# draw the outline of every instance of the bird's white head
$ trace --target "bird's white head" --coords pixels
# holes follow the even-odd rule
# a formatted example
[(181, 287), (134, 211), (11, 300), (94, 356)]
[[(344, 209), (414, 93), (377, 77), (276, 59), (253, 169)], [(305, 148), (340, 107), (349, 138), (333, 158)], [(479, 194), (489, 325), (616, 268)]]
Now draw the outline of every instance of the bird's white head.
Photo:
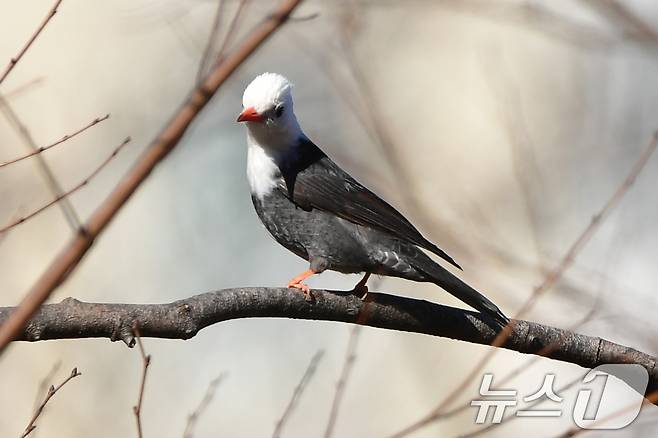
[(255, 142), (266, 149), (275, 150), (287, 149), (298, 142), (303, 134), (293, 111), (292, 86), (291, 82), (283, 76), (275, 73), (263, 73), (255, 78), (246, 88), (243, 95), (243, 109), (236, 122), (246, 122), (251, 141)]

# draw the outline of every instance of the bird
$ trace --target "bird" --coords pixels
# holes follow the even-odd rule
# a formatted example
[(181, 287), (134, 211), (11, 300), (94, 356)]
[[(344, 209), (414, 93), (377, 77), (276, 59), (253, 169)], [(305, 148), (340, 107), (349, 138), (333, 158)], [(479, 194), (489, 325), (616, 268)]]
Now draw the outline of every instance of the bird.
[(292, 83), (283, 75), (266, 72), (255, 77), (243, 92), (242, 109), (236, 121), (247, 124), (247, 177), (255, 211), (265, 227), (278, 243), (309, 263), (309, 269), (291, 279), (287, 286), (302, 291), (307, 299), (312, 299), (310, 288), (304, 282), (308, 277), (330, 270), (348, 274), (365, 274), (352, 291), (363, 297), (368, 293), (367, 282), (371, 274), (396, 277), (413, 281), (433, 283), (481, 313), (487, 315), (500, 325), (507, 325), (509, 320), (495, 304), (430, 257), (424, 250), (434, 254), (455, 268), (462, 269), (450, 256), (423, 236), (414, 225), (392, 206), (364, 186), (346, 172), (304, 134), (293, 110)]

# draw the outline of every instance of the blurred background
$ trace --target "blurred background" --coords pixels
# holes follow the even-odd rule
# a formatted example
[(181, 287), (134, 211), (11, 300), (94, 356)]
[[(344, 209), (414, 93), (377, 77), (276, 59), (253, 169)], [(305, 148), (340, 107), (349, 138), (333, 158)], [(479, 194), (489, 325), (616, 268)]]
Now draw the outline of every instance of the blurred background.
[[(254, 213), (245, 176), (246, 148), (244, 127), (235, 123), (244, 87), (261, 71), (281, 72), (293, 81), (296, 112), (307, 134), (350, 173), (394, 205), (464, 267), (463, 278), (484, 292), (509, 315), (514, 315), (624, 179), (658, 127), (658, 4), (651, 0), (454, 0), (434, 1), (305, 1), (291, 20), (229, 79), (172, 153), (125, 206), (67, 282), (50, 299), (55, 303), (70, 295), (84, 301), (143, 303), (167, 302), (207, 291), (240, 286), (282, 286), (307, 265), (272, 240)], [(0, 169), (0, 226), (27, 214), (55, 197), (50, 174), (64, 191), (80, 182), (128, 135), (134, 139), (88, 186), (68, 198), (68, 207), (58, 205), (0, 236), (0, 305), (14, 306), (73, 233), (63, 207), (84, 221), (177, 108), (195, 82), (218, 7), (217, 0), (63, 1), (60, 10), (0, 89), (0, 163), (50, 143), (109, 112), (110, 119), (40, 156)], [(338, 437), (386, 437), (404, 428), (438, 406), (489, 348), (440, 338), (323, 322), (252, 318), (211, 326), (189, 341), (143, 339), (152, 360), (143, 401), (144, 436), (179, 437), (213, 379), (222, 374), (214, 399), (195, 426), (194, 437), (269, 437), (308, 364), (319, 349), (325, 353), (282, 434), (291, 437), (323, 436), (350, 341), (355, 357), (332, 435)], [(654, 158), (559, 283), (541, 298), (525, 319), (580, 331), (657, 354), (655, 313), (658, 249), (658, 161)], [(136, 402), (142, 367), (138, 350), (105, 339), (16, 343), (0, 359), (0, 436), (20, 436), (44, 390), (40, 385), (60, 382), (74, 366), (83, 373), (54, 397), (32, 433), (41, 437), (136, 436), (132, 407)], [(573, 426), (570, 414), (576, 388), (559, 390), (586, 371), (576, 366), (531, 357), (500, 350), (486, 368), (496, 380), (521, 367), (505, 385), (524, 395), (536, 393), (546, 373), (554, 373), (565, 414), (557, 419), (516, 418), (481, 434), (490, 437), (532, 432), (534, 436), (556, 436)], [(0, 64), (5, 65), (35, 30), (53, 2), (0, 0)], [(225, 1), (213, 51), (216, 56), (236, 11), (240, 10), (232, 42), (250, 30), (276, 1)], [(483, 429), (474, 424), (476, 409), (469, 407), (409, 435), (415, 437), (458, 436)], [(372, 280), (371, 289), (461, 306), (437, 287), (392, 279)], [(656, 407), (646, 407), (634, 424), (614, 436), (646, 436), (658, 427)], [(310, 280), (311, 287), (351, 289), (359, 277), (327, 273)], [(478, 398), (479, 375), (459, 395), (455, 408)]]

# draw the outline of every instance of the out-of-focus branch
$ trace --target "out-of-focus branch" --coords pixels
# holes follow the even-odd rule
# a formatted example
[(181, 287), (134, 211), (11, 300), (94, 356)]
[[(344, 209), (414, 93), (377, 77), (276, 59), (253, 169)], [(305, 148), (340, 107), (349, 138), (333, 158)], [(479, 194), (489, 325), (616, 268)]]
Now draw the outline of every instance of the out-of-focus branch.
[(244, 12), (250, 1), (251, 0), (240, 0), (236, 11), (229, 25), (225, 36), (219, 51), (217, 55), (217, 60), (221, 61), (226, 51), (230, 46), (237, 32), (240, 21), (243, 16)]
[(36, 30), (31, 36), (23, 47), (16, 56), (10, 59), (9, 63), (5, 69), (0, 75), (0, 84), (3, 82), (16, 65), (25, 54), (30, 47), (56, 13), (58, 8), (63, 0), (57, 0), (50, 10), (47, 15)]
[(0, 228), (0, 235), (12, 228), (23, 223), (28, 220), (34, 217), (48, 208), (71, 195), (85, 186), (120, 152), (120, 150), (130, 142), (130, 138), (126, 138), (120, 145), (116, 147), (108, 157), (92, 172), (83, 180), (72, 188), (56, 197), (52, 200), (28, 214), (21, 217)]
[[(76, 212), (73, 206), (63, 194), (63, 190), (58, 180), (48, 165), (43, 156), (36, 154), (36, 162), (42, 175), (49, 187), (52, 194), (56, 197), (61, 199), (59, 206), (66, 220), (73, 231), (79, 229), (80, 221)], [(6, 117), (9, 122), (19, 134), (30, 151), (33, 152), (40, 150), (32, 136), (28, 128), (23, 122), (7, 100), (0, 95), (0, 109)]]
[(296, 407), (299, 400), (305, 389), (312, 378), (316, 370), (318, 365), (324, 354), (323, 349), (314, 354), (297, 386), (295, 388), (286, 408), (280, 418), (277, 422), (271, 438), (280, 438), (284, 427)]
[[(33, 411), (36, 412), (42, 402), (42, 394), (47, 393), (49, 387), (53, 385), (49, 382), (51, 382), (56, 374), (59, 370), (62, 364), (62, 361), (56, 361), (53, 365), (47, 375), (43, 377), (39, 383), (38, 389), (36, 395), (34, 402)], [(32, 438), (36, 437), (38, 431), (34, 430), (32, 434)]]
[(332, 435), (337, 421), (339, 410), (347, 384), (356, 360), (356, 354), (361, 327), (359, 325), (355, 325), (351, 332), (341, 374), (336, 386), (334, 397), (332, 403), (327, 425), (325, 429), (324, 438), (330, 438)]
[(140, 354), (142, 361), (142, 371), (140, 385), (139, 387), (137, 404), (133, 407), (133, 411), (136, 421), (137, 432), (138, 438), (143, 438), (143, 433), (141, 416), (145, 386), (148, 373), (148, 369), (151, 362), (151, 356), (146, 354), (142, 343), (139, 328), (138, 329), (139, 324), (135, 323), (133, 327), (133, 332), (138, 345)]
[(93, 244), (96, 237), (100, 234), (137, 189), (159, 163), (173, 150), (196, 117), (230, 75), (273, 33), (286, 22), (289, 16), (303, 0), (283, 0), (275, 10), (270, 14), (244, 38), (242, 42), (215, 67), (202, 83), (194, 88), (185, 102), (175, 113), (171, 119), (114, 189), (92, 215), (81, 230), (62, 250), (38, 279), (9, 318), (0, 327), (0, 353), (21, 330), (27, 321), (59, 285), (66, 279)]
[(5, 93), (4, 98), (8, 100), (11, 100), (19, 96), (28, 91), (34, 87), (42, 84), (44, 77), (36, 77)]
[(38, 418), (49, 401), (59, 390), (71, 380), (76, 377), (82, 374), (74, 367), (69, 376), (61, 383), (57, 386), (50, 386), (47, 393), (45, 398), (37, 408), (34, 414), (21, 436), (21, 438), (27, 437), (30, 433), (36, 429), (36, 422)]
[[(120, 304), (86, 303), (70, 298), (56, 304), (48, 304), (41, 307), (25, 328), (17, 333), (15, 340), (34, 341), (54, 339), (95, 338), (101, 337), (122, 341), (131, 346), (136, 342), (132, 328), (137, 323), (142, 337), (190, 339), (204, 328), (220, 322), (241, 318), (274, 317), (354, 323), (373, 327), (432, 335), (486, 345), (490, 345), (497, 336), (496, 323), (478, 313), (419, 300), (380, 293), (369, 293), (365, 301), (348, 293), (313, 289), (313, 301), (309, 303), (298, 291), (287, 288), (254, 288), (228, 289), (203, 294), (166, 304)], [(528, 354), (547, 353), (545, 357), (590, 368), (603, 364), (636, 363), (646, 368), (649, 375), (648, 392), (658, 389), (658, 359), (646, 353), (596, 337), (589, 336), (524, 320), (515, 320), (510, 335), (500, 347)], [(15, 308), (0, 308), (0, 322), (5, 322)], [(546, 345), (557, 345), (547, 352)]]
[(208, 386), (203, 398), (197, 407), (189, 416), (183, 434), (183, 438), (193, 438), (194, 427), (195, 427), (199, 419), (211, 403), (215, 395), (218, 386), (224, 379), (224, 374), (221, 374), (211, 381)]
[(42, 153), (58, 145), (63, 143), (72, 138), (82, 133), (88, 129), (103, 121), (107, 120), (111, 116), (107, 113), (105, 116), (95, 119), (91, 122), (82, 128), (70, 134), (66, 135), (59, 140), (46, 146), (39, 147), (31, 152), (27, 154), (20, 157), (15, 158), (5, 162), (0, 163), (0, 168), (4, 167)]
[(202, 54), (197, 73), (196, 80), (197, 84), (201, 82), (207, 73), (209, 59), (214, 51), (214, 48), (222, 19), (225, 4), (224, 0), (218, 0), (218, 4), (206, 45)]

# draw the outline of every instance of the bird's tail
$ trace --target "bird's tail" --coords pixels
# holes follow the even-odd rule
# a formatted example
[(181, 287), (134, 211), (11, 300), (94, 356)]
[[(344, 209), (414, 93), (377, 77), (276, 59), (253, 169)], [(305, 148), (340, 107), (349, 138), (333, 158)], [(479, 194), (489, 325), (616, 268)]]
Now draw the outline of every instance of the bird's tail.
[(428, 259), (428, 263), (422, 263), (422, 266), (416, 266), (416, 268), (424, 272), (432, 282), (436, 284), (454, 296), (478, 311), (489, 316), (503, 326), (509, 324), (509, 318), (491, 301), (483, 295), (441, 266)]

